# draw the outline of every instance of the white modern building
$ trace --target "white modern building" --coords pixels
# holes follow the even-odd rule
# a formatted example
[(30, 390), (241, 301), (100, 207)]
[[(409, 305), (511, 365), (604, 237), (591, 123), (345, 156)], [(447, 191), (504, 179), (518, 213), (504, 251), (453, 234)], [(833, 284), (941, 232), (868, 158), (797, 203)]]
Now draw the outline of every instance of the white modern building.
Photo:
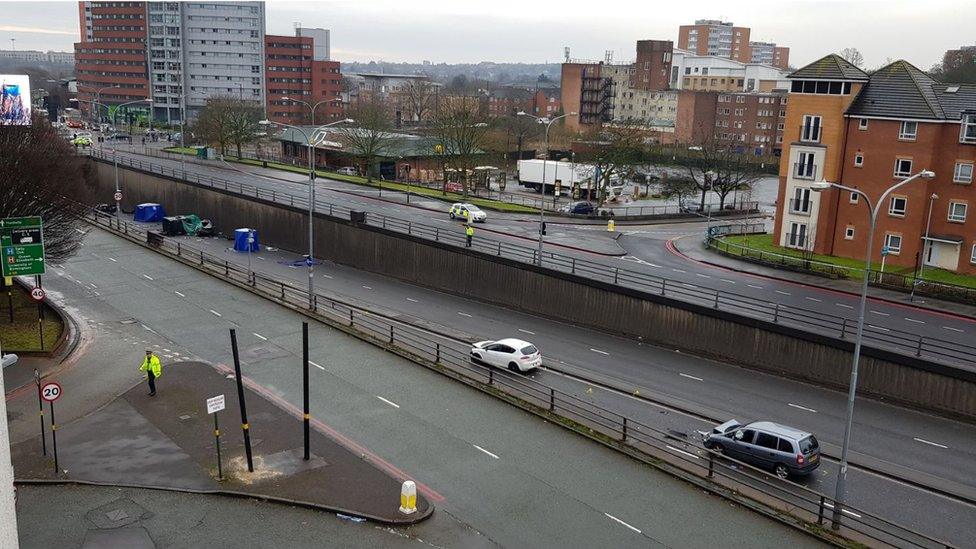
[(331, 50), (330, 49), (330, 30), (322, 28), (309, 28), (296, 26), (295, 31), (296, 36), (313, 38), (313, 60), (318, 61), (330, 61)]
[(686, 50), (675, 48), (672, 53), (672, 63), (670, 85), (674, 90), (689, 89), (716, 91), (770, 91), (774, 89), (789, 89), (789, 83), (786, 77), (788, 72), (763, 63), (746, 63), (712, 55), (699, 55)]
[(74, 52), (50, 51), (45, 52), (36, 50), (0, 50), (0, 60), (6, 60), (36, 63), (65, 64), (70, 65), (74, 64)]

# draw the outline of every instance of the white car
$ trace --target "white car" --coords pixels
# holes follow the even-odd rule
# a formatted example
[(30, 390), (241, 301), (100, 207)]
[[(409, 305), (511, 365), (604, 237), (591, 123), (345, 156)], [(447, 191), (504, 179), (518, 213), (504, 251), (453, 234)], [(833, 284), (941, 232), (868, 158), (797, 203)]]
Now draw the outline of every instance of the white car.
[(337, 170), (336, 169), (336, 173), (344, 175), (349, 175), (353, 176), (358, 175), (358, 169), (354, 167), (346, 167), (342, 167)]
[(460, 219), (469, 222), (485, 222), (487, 217), (486, 213), (476, 206), (468, 203), (454, 203), (450, 209), (449, 213), (451, 220)]
[(474, 362), (508, 369), (514, 372), (526, 372), (539, 367), (542, 361), (540, 352), (534, 345), (526, 341), (512, 338), (507, 338), (502, 340), (492, 341), (483, 341), (474, 343), (470, 351), (471, 360)]

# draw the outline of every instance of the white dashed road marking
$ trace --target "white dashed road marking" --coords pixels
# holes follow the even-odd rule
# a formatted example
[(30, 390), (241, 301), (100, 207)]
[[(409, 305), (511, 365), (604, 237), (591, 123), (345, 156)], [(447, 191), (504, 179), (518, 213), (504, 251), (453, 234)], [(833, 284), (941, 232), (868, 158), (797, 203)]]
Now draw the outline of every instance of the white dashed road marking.
[(401, 407), (397, 404), (389, 400), (377, 395), (376, 398), (377, 398), (387, 404), (395, 408), (399, 408)]
[(945, 329), (958, 332), (963, 332), (963, 330), (957, 328), (946, 326), (941, 327), (944, 329)]
[(758, 289), (763, 289), (763, 287), (758, 285), (748, 284), (747, 286), (751, 288)]
[(113, 262), (117, 262), (117, 260), (115, 258), (109, 257), (107, 259)]
[(703, 380), (702, 378), (683, 373), (679, 373), (680, 376), (702, 382)]
[(891, 316), (889, 315), (891, 314), (878, 311), (871, 310), (870, 312), (881, 316)]
[(817, 413), (817, 410), (803, 406), (791, 403), (788, 403), (788, 406), (806, 411), (814, 413)]
[(309, 363), (311, 365), (324, 371), (325, 369), (325, 368), (318, 364), (310, 360)]
[(151, 281), (154, 280), (153, 278), (148, 275), (144, 274), (142, 276), (147, 279)]
[(921, 443), (937, 447), (944, 449), (948, 449), (948, 446), (947, 446), (915, 437), (914, 440)]
[(519, 332), (525, 333), (531, 335), (535, 335), (535, 333), (531, 331), (522, 329), (518, 329)]
[(681, 269), (672, 268), (672, 271), (682, 273), (686, 273), (686, 271)]
[(459, 315), (471, 318), (473, 316), (467, 313), (462, 312), (458, 312)]
[(181, 297), (186, 297), (185, 295), (178, 291), (174, 291), (175, 294)]
[(212, 309), (208, 310), (213, 314), (219, 317), (222, 317), (222, 315), (218, 312)]
[(704, 278), (711, 278), (711, 276), (710, 275), (706, 275), (701, 273), (696, 273), (695, 272), (696, 276)]
[(417, 300), (412, 298), (407, 297), (406, 300), (412, 302), (416, 303), (420, 301)]
[(868, 324), (870, 325), (867, 325), (871, 328), (883, 331), (890, 331), (890, 329), (878, 326)]
[(788, 292), (787, 292), (779, 290), (775, 290), (776, 293), (783, 295), (792, 295)]
[(925, 324), (925, 322), (920, 320), (913, 319), (911, 318), (905, 317), (904, 320), (911, 322), (922, 324)]
[(641, 530), (638, 529), (619, 519), (607, 513), (604, 513), (606, 517), (618, 523), (639, 534), (642, 534)]
[(472, 444), (473, 447), (491, 457), (495, 459), (499, 459), (499, 456), (477, 445)]
[(736, 282), (732, 280), (726, 279), (720, 279), (721, 281), (732, 284), (736, 284)]
[(816, 302), (822, 302), (822, 300), (817, 298), (807, 296), (805, 299)]
[(253, 333), (253, 335), (264, 341), (267, 341), (268, 339), (262, 335), (257, 333)]
[(666, 445), (667, 448), (675, 452), (691, 457), (695, 459), (699, 459), (699, 456), (696, 455), (686, 451), (679, 449), (669, 445)]
[(841, 303), (837, 303), (834, 305), (841, 307), (851, 309), (855, 308), (851, 305)]
[(609, 356), (610, 353), (605, 351), (593, 348), (590, 348), (591, 351), (601, 354)]
[(371, 290), (373, 289), (369, 286), (364, 285), (362, 286), (364, 289)]

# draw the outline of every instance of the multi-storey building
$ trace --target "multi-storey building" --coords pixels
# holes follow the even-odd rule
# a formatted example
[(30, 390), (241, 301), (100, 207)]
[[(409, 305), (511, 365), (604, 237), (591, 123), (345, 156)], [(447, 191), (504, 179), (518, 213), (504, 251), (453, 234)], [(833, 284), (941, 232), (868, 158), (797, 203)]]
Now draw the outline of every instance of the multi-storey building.
[(568, 112), (576, 112), (577, 116), (568, 116), (565, 123), (567, 128), (573, 131), (589, 127), (596, 127), (613, 120), (613, 79), (604, 73), (606, 65), (601, 62), (576, 62), (563, 63), (561, 73), (561, 89), (562, 101)]
[(758, 63), (769, 64), (785, 70), (789, 64), (789, 48), (777, 46), (769, 42), (755, 42), (750, 40), (751, 29), (747, 27), (737, 27), (730, 21), (700, 19), (693, 25), (683, 25), (679, 27), (678, 47), (696, 54), (722, 57), (746, 63)]
[(528, 89), (512, 87), (501, 87), (492, 89), (486, 93), (487, 109), (488, 116), (493, 117), (500, 117), (513, 116), (522, 111), (529, 113), (534, 112), (534, 92)]
[(636, 46), (636, 59), (630, 74), (629, 87), (643, 91), (660, 91), (668, 88), (671, 69), (673, 43), (669, 40), (638, 40)]
[(31, 63), (63, 64), (74, 65), (74, 53), (72, 52), (25, 50), (0, 50), (0, 60), (17, 61)]
[(866, 202), (856, 194), (834, 188), (813, 193), (809, 184), (821, 180), (839, 183), (865, 193), (874, 203), (889, 187), (922, 170), (932, 170), (936, 176), (930, 180), (919, 178), (890, 194), (880, 206), (874, 245), (874, 261), (879, 261), (885, 247), (889, 264), (911, 267), (923, 264), (966, 273), (976, 273), (976, 239), (967, 207), (976, 201), (972, 168), (976, 162), (976, 85), (940, 83), (905, 61), (897, 61), (868, 75), (834, 54), (792, 73), (785, 136), (787, 142), (781, 166), (775, 237), (780, 245), (845, 257), (864, 258), (869, 222)]
[(184, 72), (183, 55), (185, 45), (182, 36), (182, 5), (177, 2), (147, 2), (148, 20), (149, 69), (154, 119), (170, 123), (182, 120), (182, 105), (184, 90), (183, 76)]
[(787, 71), (766, 64), (745, 62), (709, 55), (703, 55), (680, 49), (674, 49), (672, 56), (670, 87), (674, 89), (712, 91), (744, 91), (748, 92), (757, 91), (766, 92), (786, 86)]
[[(74, 44), (75, 69), (79, 91), (78, 98), (80, 108), (86, 113), (93, 113), (93, 101), (101, 103), (94, 111), (106, 115), (108, 106), (150, 99), (146, 44), (146, 6), (144, 2), (94, 2), (84, 1), (79, 3), (79, 17), (81, 41)], [(149, 105), (147, 101), (131, 105), (131, 110), (144, 109), (148, 112)]]
[(535, 91), (532, 100), (532, 108), (531, 113), (541, 117), (551, 117), (562, 113), (561, 91), (560, 88), (540, 88)]
[(270, 120), (294, 124), (319, 124), (335, 120), (342, 116), (341, 79), (339, 62), (327, 60), (327, 48), (318, 48), (314, 36), (322, 34), (310, 32), (321, 29), (296, 28), (296, 36), (265, 35), (265, 61), (267, 88), (267, 115)]

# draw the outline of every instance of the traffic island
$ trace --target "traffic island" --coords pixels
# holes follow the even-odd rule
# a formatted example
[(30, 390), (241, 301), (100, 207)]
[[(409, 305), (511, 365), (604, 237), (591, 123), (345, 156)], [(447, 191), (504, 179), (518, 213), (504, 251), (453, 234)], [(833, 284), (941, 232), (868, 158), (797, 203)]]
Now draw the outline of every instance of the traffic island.
[[(11, 447), (17, 482), (75, 482), (188, 491), (260, 498), (340, 513), (385, 524), (404, 525), (422, 521), (433, 513), (433, 506), (421, 492), (416, 496), (416, 511), (409, 514), (400, 512), (403, 479), (391, 472), (391, 468), (341, 436), (326, 429), (311, 429), (309, 461), (304, 459), (302, 422), (286, 402), (282, 408), (266, 396), (244, 388), (251, 442), (253, 471), (249, 471), (242, 433), (236, 383), (231, 369), (198, 362), (178, 362), (164, 365), (163, 374), (157, 382), (158, 395), (149, 397), (145, 384), (137, 385), (95, 412), (69, 424), (56, 426), (59, 474), (54, 471), (50, 427), (45, 435), (48, 455), (43, 456), (40, 436)], [(223, 480), (218, 480), (217, 455), (213, 414), (208, 413), (206, 400), (224, 394), (225, 409), (218, 412)]]

